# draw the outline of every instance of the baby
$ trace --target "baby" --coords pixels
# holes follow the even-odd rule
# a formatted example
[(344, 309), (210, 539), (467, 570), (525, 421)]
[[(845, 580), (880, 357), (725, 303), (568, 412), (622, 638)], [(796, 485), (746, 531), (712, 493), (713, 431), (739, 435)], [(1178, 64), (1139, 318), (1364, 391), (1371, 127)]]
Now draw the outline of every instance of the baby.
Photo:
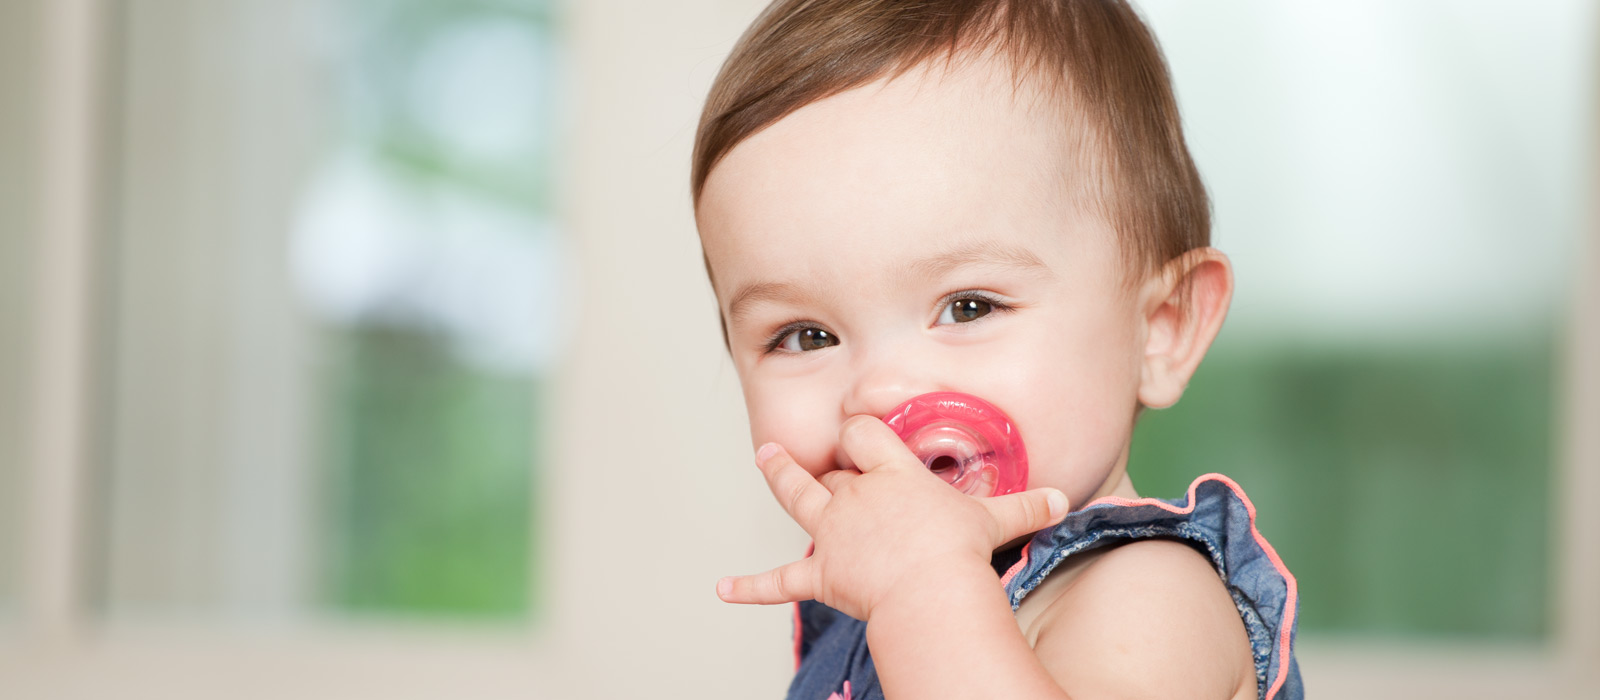
[[(697, 223), (727, 342), (747, 403), (756, 462), (781, 506), (815, 541), (809, 556), (766, 573), (719, 580), (716, 593), (726, 602), (770, 604), (796, 602), (794, 698), (1299, 698), (1302, 686), (1293, 654), (1296, 582), (1254, 526), (1254, 508), (1234, 481), (1207, 474), (1174, 500), (1140, 499), (1126, 470), (1130, 439), (1140, 410), (1174, 405), (1223, 323), (1233, 290), (1229, 258), (1209, 246), (1208, 198), (1187, 150), (1164, 61), (1150, 32), (1127, 3), (1110, 0), (778, 0), (748, 29), (715, 81), (697, 135), (691, 175)], [(880, 418), (910, 398), (938, 390), (979, 396), (1007, 415), (1026, 447), (1029, 490), (985, 499), (961, 493), (931, 471)]]

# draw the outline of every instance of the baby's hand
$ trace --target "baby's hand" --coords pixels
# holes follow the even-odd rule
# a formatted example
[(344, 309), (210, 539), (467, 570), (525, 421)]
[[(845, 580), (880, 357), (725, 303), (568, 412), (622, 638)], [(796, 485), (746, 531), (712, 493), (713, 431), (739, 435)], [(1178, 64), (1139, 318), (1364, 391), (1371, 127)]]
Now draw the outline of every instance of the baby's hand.
[(757, 575), (724, 578), (717, 584), (718, 595), (727, 602), (769, 604), (815, 599), (856, 619), (869, 620), (875, 608), (891, 597), (943, 585), (953, 576), (994, 575), (988, 564), (995, 547), (1060, 521), (1069, 508), (1065, 495), (1054, 489), (1044, 488), (993, 498), (977, 498), (960, 493), (928, 470), (881, 420), (868, 416), (855, 416), (842, 425), (839, 442), (857, 469), (830, 471), (815, 479), (774, 442), (761, 447), (756, 460), (779, 504), (815, 541), (812, 556)]

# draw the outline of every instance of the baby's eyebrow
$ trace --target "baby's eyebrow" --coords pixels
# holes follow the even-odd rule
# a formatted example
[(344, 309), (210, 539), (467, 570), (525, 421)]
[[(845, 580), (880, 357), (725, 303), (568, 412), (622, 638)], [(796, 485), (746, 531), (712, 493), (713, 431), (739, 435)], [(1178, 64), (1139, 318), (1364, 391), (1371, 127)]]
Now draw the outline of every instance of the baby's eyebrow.
[(912, 261), (904, 267), (904, 274), (908, 277), (924, 278), (942, 276), (958, 268), (974, 265), (1015, 269), (1020, 272), (1033, 272), (1053, 276), (1049, 267), (1042, 259), (1030, 250), (1020, 247), (1012, 247), (989, 241), (982, 241), (968, 244)]
[(760, 282), (746, 285), (740, 288), (731, 298), (728, 315), (730, 322), (737, 322), (743, 319), (751, 305), (759, 302), (774, 301), (793, 302), (807, 297), (805, 290), (798, 285), (786, 282)]

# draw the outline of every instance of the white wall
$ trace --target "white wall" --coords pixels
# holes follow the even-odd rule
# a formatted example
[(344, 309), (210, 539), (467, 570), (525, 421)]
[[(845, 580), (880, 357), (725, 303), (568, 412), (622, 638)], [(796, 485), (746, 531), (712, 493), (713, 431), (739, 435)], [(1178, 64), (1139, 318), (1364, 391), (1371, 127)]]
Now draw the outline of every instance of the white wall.
[(583, 309), (569, 364), (555, 392), (557, 450), (551, 518), (555, 637), (576, 649), (577, 668), (598, 683), (597, 698), (672, 694), (770, 698), (781, 695), (792, 669), (789, 608), (747, 608), (724, 605), (713, 594), (719, 576), (764, 570), (801, 554), (806, 540), (774, 502), (755, 468), (736, 377), (721, 345), (715, 304), (702, 268), (688, 192), (688, 159), (701, 104), (720, 63), (763, 3), (725, 0), (663, 3), (643, 0), (574, 3), (570, 43), (575, 55), (576, 126), (566, 187), (570, 229), (580, 245)]

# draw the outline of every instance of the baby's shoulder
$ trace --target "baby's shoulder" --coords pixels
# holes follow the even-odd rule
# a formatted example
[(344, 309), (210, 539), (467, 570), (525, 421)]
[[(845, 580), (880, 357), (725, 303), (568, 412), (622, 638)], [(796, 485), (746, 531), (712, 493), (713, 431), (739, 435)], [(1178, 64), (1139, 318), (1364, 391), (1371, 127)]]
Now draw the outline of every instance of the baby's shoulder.
[(1244, 624), (1223, 581), (1203, 554), (1180, 541), (1149, 539), (1089, 552), (1068, 559), (1029, 595), (1018, 610), (1018, 619), (1031, 646), (1059, 683), (1076, 697), (1146, 697), (1247, 698), (1256, 696), (1254, 662)]

